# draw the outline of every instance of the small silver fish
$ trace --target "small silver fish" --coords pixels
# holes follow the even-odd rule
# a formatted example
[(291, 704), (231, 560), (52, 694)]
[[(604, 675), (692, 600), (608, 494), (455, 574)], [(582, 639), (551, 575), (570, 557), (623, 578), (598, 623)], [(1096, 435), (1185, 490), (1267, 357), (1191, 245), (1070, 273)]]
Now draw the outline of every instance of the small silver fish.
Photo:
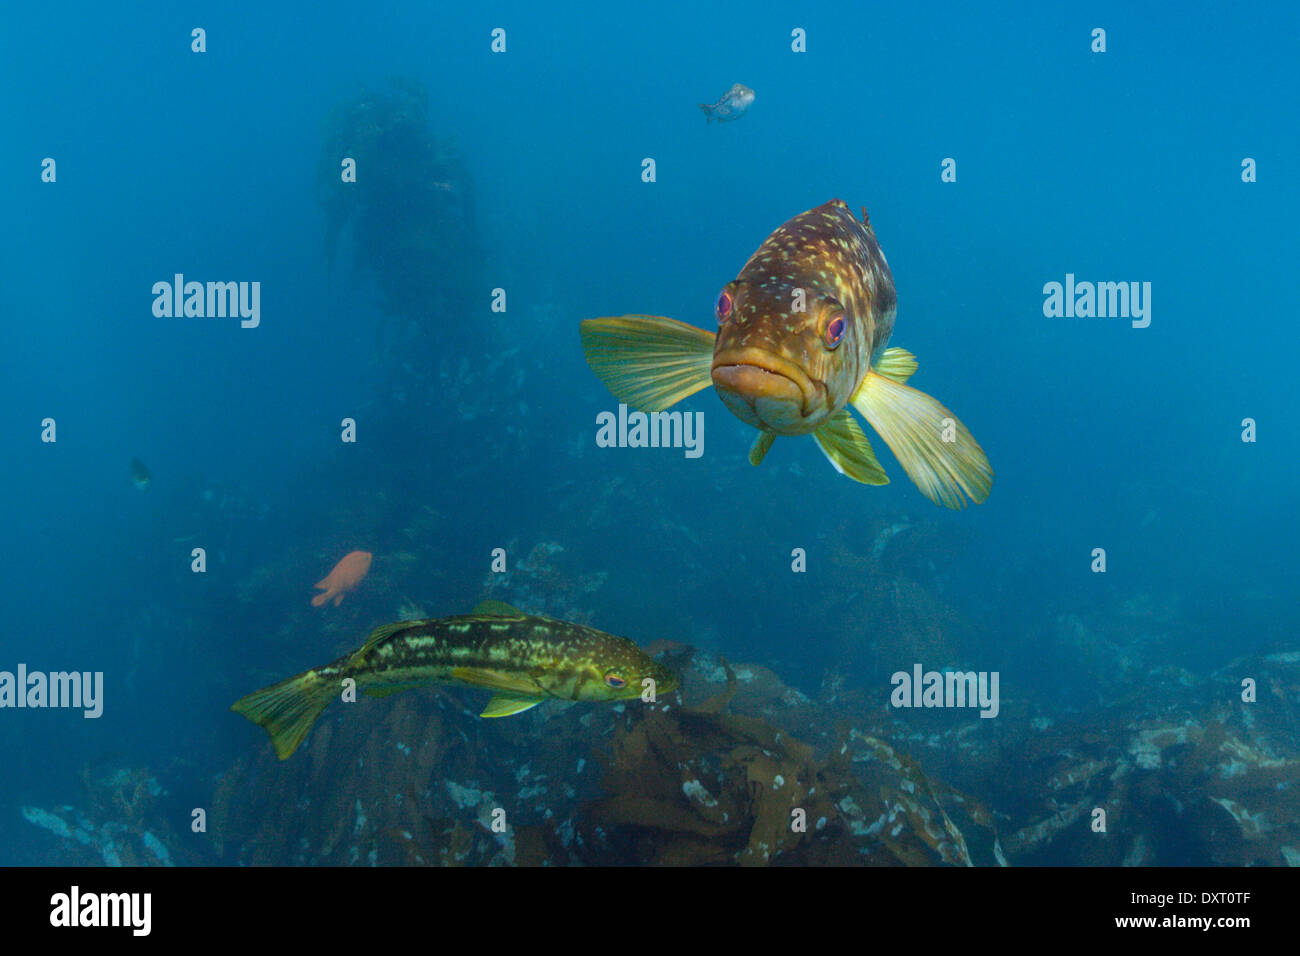
[(753, 102), (755, 95), (753, 90), (742, 84), (736, 82), (717, 103), (711, 105), (707, 104), (699, 104), (700, 109), (706, 114), (706, 122), (714, 120), (721, 122), (733, 121), (743, 116)]

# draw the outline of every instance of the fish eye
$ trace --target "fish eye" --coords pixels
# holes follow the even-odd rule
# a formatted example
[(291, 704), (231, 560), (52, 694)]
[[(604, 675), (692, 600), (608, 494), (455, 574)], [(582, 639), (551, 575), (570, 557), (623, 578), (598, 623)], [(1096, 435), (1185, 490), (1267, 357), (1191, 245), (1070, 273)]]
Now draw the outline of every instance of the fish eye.
[(730, 292), (724, 290), (719, 296), (716, 305), (716, 314), (719, 322), (725, 322), (729, 317), (733, 309), (734, 301)]
[(847, 328), (846, 315), (842, 312), (837, 312), (826, 325), (824, 335), (824, 341), (827, 347), (833, 349), (837, 347), (843, 338)]
[(616, 689), (620, 689), (626, 686), (626, 680), (613, 671), (605, 675), (604, 679), (606, 684), (612, 688)]

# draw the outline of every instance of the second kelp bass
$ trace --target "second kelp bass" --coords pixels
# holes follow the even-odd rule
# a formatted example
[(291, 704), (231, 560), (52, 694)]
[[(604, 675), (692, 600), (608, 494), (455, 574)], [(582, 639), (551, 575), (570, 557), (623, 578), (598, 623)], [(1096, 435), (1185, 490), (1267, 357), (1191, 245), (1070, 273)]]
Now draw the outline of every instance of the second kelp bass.
[(886, 348), (894, 326), (897, 298), (889, 266), (864, 212), (860, 223), (841, 200), (834, 200), (790, 219), (771, 234), (720, 293), (715, 309), (719, 327), (716, 334), (669, 318), (645, 315), (597, 318), (581, 322), (581, 339), (588, 364), (619, 400), (646, 412), (659, 412), (711, 384), (734, 415), (760, 430), (748, 457), (759, 465), (777, 435), (811, 434), (835, 469), (864, 484), (889, 483), (867, 438), (847, 408), (851, 404), (885, 440), (911, 479), (930, 500), (953, 509), (987, 499), (994, 474), (982, 449), (962, 423), (934, 398), (904, 384), (918, 366), (914, 357), (902, 348)]
[(375, 629), (360, 650), (244, 697), (231, 708), (266, 729), (280, 760), (292, 755), (326, 706), (342, 693), (344, 681), (351, 678), (366, 695), (383, 696), (428, 684), (451, 683), (489, 689), (495, 693), (480, 716), (503, 717), (521, 713), (549, 698), (570, 701), (617, 701), (674, 691), (678, 678), (628, 640), (581, 625), (525, 614), (502, 602), (485, 601), (470, 614), (449, 618), (399, 622)]

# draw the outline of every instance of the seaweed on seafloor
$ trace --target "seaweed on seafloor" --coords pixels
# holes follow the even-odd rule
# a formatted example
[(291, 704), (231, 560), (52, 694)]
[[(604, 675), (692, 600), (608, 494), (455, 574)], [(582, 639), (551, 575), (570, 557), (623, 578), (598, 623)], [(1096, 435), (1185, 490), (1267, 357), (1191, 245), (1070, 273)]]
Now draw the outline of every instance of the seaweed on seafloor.
[(80, 806), (63, 805), (50, 810), (24, 805), (20, 812), (26, 821), (50, 833), (59, 840), (56, 859), (67, 865), (154, 866), (197, 865), (213, 862), (204, 847), (173, 827), (170, 821), (176, 819), (179, 812), (172, 797), (150, 770), (124, 762), (118, 757), (107, 757), (85, 764), (81, 770), (82, 800)]
[[(411, 793), (391, 790), (392, 773), (400, 771), (405, 780), (423, 785), (454, 750), (457, 764), (469, 774), (473, 769), (473, 752), (440, 705), (430, 708), (417, 698), (400, 699), (387, 706), (366, 699), (333, 709), (323, 716), (302, 748), (289, 760), (279, 762), (267, 747), (251, 759), (241, 759), (219, 780), (214, 805), (215, 839), (241, 863), (279, 865), (287, 862), (324, 864), (411, 863), (420, 854), (437, 863), (441, 842), (432, 836), (433, 823), (420, 817), (423, 801)], [(368, 721), (348, 712), (355, 707), (374, 709)], [(410, 831), (412, 840), (394, 839), (393, 832)]]
[(424, 802), (413, 785), (409, 789), (410, 805), (415, 809), (412, 821), (402, 826), (392, 826), (379, 835), (381, 842), (388, 841), (387, 852), (377, 852), (376, 859), (410, 866), (461, 866), (484, 861), (471, 859), (475, 843), (473, 835), (461, 820), (447, 818), (438, 818), (420, 809)]
[(1300, 759), (1278, 757), (1258, 734), (1251, 733), (1254, 723), (1225, 706), (1208, 716), (1185, 737), (1185, 743), (1176, 750), (1165, 750), (1154, 771), (1159, 777), (1142, 791), (1144, 797), (1153, 791), (1161, 795), (1159, 809), (1167, 802), (1177, 803), (1186, 822), (1185, 835), (1205, 861), (1218, 865), (1300, 865)]
[[(1252, 711), (1218, 702), (1197, 717), (1184, 712), (1131, 716), (1109, 735), (1076, 734), (1075, 746), (1038, 762), (1044, 770), (1025, 778), (1030, 791), (1040, 796), (1032, 813), (1004, 841), (1012, 860), (1102, 865), (1300, 865), (1300, 759), (1276, 756)], [(1106, 830), (1089, 828), (1096, 810), (1105, 811)], [(1035, 785), (1034, 776), (1047, 777)]]
[[(589, 845), (606, 844), (617, 860), (668, 865), (899, 864), (972, 863), (964, 837), (943, 804), (964, 807), (972, 825), (991, 827), (991, 816), (980, 806), (930, 779), (911, 761), (878, 739), (847, 731), (827, 758), (818, 758), (813, 747), (760, 717), (731, 714), (726, 711), (737, 691), (736, 673), (724, 660), (726, 687), (698, 705), (654, 709), (619, 726), (602, 765), (606, 797), (590, 804), (583, 819)], [(854, 773), (856, 763), (863, 763), (875, 792)]]
[[(892, 772), (879, 783), (880, 800), (889, 809), (879, 836), (898, 858), (910, 864), (924, 864), (932, 861), (917, 853), (914, 841), (918, 839), (945, 864), (971, 866), (975, 864), (964, 833), (952, 817), (960, 811), (964, 812), (968, 829), (976, 827), (987, 830), (989, 859), (984, 861), (1006, 865), (991, 813), (983, 804), (930, 777), (913, 758), (899, 752), (884, 740), (850, 730), (846, 736), (852, 745), (865, 749), (868, 757), (854, 756), (854, 760), (873, 759)], [(912, 839), (899, 840), (906, 832)], [(906, 821), (906, 827), (899, 828), (900, 821)]]
[[(411, 821), (401, 827), (391, 827), (387, 835), (399, 852), (396, 857), (401, 862), (412, 865), (462, 866), (503, 865), (536, 866), (557, 858), (561, 848), (554, 839), (553, 828), (539, 824), (512, 824), (498, 833), (492, 829), (492, 812), (500, 801), (490, 792), (481, 794), (482, 800), (474, 810), (477, 819), (468, 823), (464, 817), (435, 816), (429, 809), (431, 792), (419, 793), (413, 784), (408, 789), (406, 805)], [(395, 854), (379, 853), (379, 860), (392, 860)]]
[(386, 837), (397, 851), (396, 855), (405, 865), (425, 866), (440, 862), (435, 858), (442, 842), (439, 838), (445, 827), (424, 809), (425, 801), (417, 789), (415, 782), (410, 780), (405, 791), (406, 805), (411, 808), (409, 819), (402, 825), (390, 825), (385, 832)]

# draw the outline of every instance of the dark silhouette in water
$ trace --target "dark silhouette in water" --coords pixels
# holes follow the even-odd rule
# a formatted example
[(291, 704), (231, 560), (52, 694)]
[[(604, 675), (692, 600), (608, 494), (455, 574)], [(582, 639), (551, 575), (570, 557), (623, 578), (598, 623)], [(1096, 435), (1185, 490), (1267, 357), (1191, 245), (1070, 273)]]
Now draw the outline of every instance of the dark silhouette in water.
[[(450, 319), (466, 306), (483, 259), (475, 224), (474, 193), (470, 172), (454, 144), (431, 129), (427, 91), (418, 81), (395, 77), (383, 88), (365, 88), (338, 103), (326, 118), (315, 195), (327, 214), (324, 254), (331, 274), (343, 232), (351, 229), (354, 264), (376, 282), (384, 311), (402, 324), (383, 351), (398, 354), (435, 332), (440, 339), (463, 324)], [(344, 181), (344, 162), (355, 162), (355, 181)]]
[(136, 488), (142, 491), (148, 490), (152, 482), (151, 474), (144, 464), (137, 458), (132, 457), (130, 461), (130, 470), (132, 482)]

